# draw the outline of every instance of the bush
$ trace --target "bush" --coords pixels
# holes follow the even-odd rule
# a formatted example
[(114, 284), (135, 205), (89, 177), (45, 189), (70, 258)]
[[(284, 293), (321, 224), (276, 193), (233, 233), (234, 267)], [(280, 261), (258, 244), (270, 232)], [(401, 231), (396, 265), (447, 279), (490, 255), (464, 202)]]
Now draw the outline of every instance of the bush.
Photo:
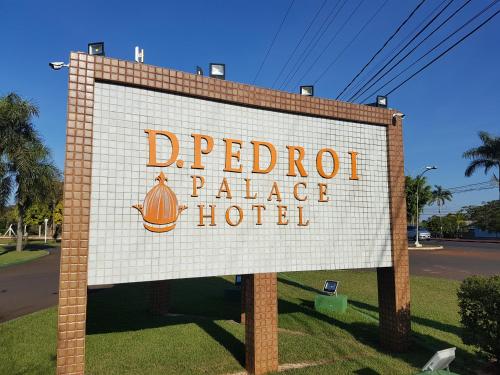
[(462, 339), (465, 344), (469, 344), (477, 346), (482, 354), (486, 355), (490, 359), (500, 360), (500, 275), (488, 277), (473, 276), (466, 278), (462, 283), (458, 291), (458, 295), (460, 312), (463, 329)]

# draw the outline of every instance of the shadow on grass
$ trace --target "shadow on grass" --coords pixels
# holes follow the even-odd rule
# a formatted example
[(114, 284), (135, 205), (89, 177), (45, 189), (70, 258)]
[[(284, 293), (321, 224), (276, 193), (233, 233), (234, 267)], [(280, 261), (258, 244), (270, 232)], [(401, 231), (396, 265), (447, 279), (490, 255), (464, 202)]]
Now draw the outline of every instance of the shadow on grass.
[[(411, 318), (412, 322), (431, 328), (445, 332), (451, 333), (459, 336), (461, 335), (461, 331), (460, 327), (449, 324), (444, 323), (433, 320), (412, 315)], [(358, 308), (367, 310), (378, 314), (378, 307), (374, 306), (360, 301), (352, 300), (348, 302), (354, 306)]]
[(121, 284), (110, 288), (94, 290), (89, 290), (87, 310), (87, 335), (105, 333), (133, 331), (172, 325), (192, 323), (196, 324), (231, 353), (236, 360), (244, 367), (244, 343), (218, 324), (215, 320), (239, 320), (240, 308), (239, 301), (224, 298), (224, 290), (234, 288), (233, 284), (221, 278), (192, 279), (170, 280), (170, 312), (174, 315), (160, 316), (150, 313), (150, 283), (143, 283)]
[[(412, 322), (435, 329), (454, 334), (460, 337), (461, 331), (460, 327), (424, 318), (412, 315), (411, 318)], [(309, 292), (321, 294), (322, 292), (321, 290), (305, 285), (299, 283), (292, 280), (279, 277), (278, 281), (284, 284), (298, 288)], [(353, 300), (349, 300), (349, 304), (355, 307), (373, 312), (378, 315), (378, 307), (359, 301)], [(314, 304), (313, 301), (302, 300), (301, 304), (305, 307), (314, 308)]]
[[(170, 281), (170, 313), (181, 315), (157, 316), (149, 312), (150, 283), (138, 283), (118, 285), (112, 288), (95, 291), (89, 291), (87, 329), (89, 335), (102, 333), (131, 331), (173, 325), (195, 323), (228, 351), (243, 367), (245, 351), (243, 342), (216, 322), (219, 320), (239, 320), (240, 300), (233, 298), (224, 298), (225, 290), (234, 289), (233, 284), (222, 278), (203, 278), (201, 279), (183, 279)], [(314, 304), (312, 300), (303, 299), (296, 304), (279, 298), (278, 303), (279, 314), (299, 313), (305, 316), (304, 324), (309, 325), (307, 320), (314, 319), (320, 324), (324, 323), (335, 326), (347, 332), (360, 342), (380, 353), (384, 353), (418, 368), (424, 365), (434, 352), (452, 346), (445, 341), (430, 335), (412, 332), (412, 348), (406, 353), (395, 353), (384, 350), (379, 343), (379, 328), (376, 321), (368, 322), (363, 321), (345, 322), (339, 316), (322, 314), (314, 310)], [(457, 357), (452, 367), (464, 373), (473, 373), (481, 364), (475, 356), (461, 348), (457, 348)], [(455, 333), (458, 328), (450, 325), (418, 317), (412, 317), (413, 321), (436, 329)], [(351, 306), (378, 313), (377, 307), (358, 301), (350, 301)], [(313, 288), (296, 283), (287, 279), (279, 278), (282, 283), (315, 292), (320, 292)], [(371, 368), (362, 368), (356, 373), (369, 375), (376, 373)]]
[[(36, 241), (38, 242), (29, 242), (24, 246), (23, 251), (31, 251), (48, 250), (56, 248), (60, 246), (53, 243), (54, 242), (45, 244), (46, 243)], [(0, 255), (5, 254), (12, 251), (15, 251), (16, 247), (16, 243), (10, 243), (8, 244), (1, 244), (0, 249)]]
[[(399, 359), (415, 367), (420, 368), (426, 363), (435, 352), (453, 346), (447, 342), (429, 335), (413, 332), (411, 338), (411, 346), (409, 352), (396, 353), (385, 349), (380, 345), (379, 338), (379, 328), (377, 322), (370, 323), (360, 322), (347, 323), (337, 318), (335, 314), (327, 315), (321, 313), (314, 310), (314, 305), (312, 301), (302, 300), (300, 304), (295, 304), (281, 299), (278, 301), (280, 314), (295, 313), (301, 313), (317, 320), (337, 327), (348, 332), (358, 341), (372, 348), (377, 351)], [(466, 373), (472, 373), (477, 370), (481, 362), (476, 356), (458, 347), (456, 353), (456, 359), (453, 363), (453, 368), (457, 368)], [(366, 369), (366, 371), (371, 371), (371, 369)], [(369, 374), (371, 372), (363, 372)]]
[(322, 291), (318, 289), (305, 285), (299, 283), (289, 279), (281, 277), (278, 277), (278, 282), (280, 282), (287, 285), (302, 289), (303, 290), (314, 293), (322, 293)]
[(364, 375), (379, 375), (379, 372), (372, 370), (374, 369), (368, 368), (365, 368), (361, 369), (354, 371), (355, 374)]

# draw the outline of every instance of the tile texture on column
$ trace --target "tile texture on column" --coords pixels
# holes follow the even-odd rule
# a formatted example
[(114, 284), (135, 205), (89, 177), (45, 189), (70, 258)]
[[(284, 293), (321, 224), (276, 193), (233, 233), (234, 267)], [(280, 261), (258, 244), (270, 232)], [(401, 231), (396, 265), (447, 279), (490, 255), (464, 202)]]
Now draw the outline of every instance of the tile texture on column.
[(382, 345), (392, 350), (403, 351), (408, 348), (410, 332), (410, 290), (406, 216), (405, 183), (403, 152), (402, 125), (401, 120), (398, 119), (395, 124), (387, 127), (388, 146), (389, 174), (390, 179), (389, 184), (391, 211), (392, 252), (393, 267), (377, 269), (380, 327), (380, 336)]
[(259, 375), (278, 370), (278, 342), (277, 277), (276, 273), (265, 273), (261, 274), (246, 275), (245, 279), (245, 297), (246, 301), (245, 316), (245, 331), (246, 369), (249, 374)]
[(61, 249), (58, 324), (57, 373), (67, 375), (84, 373), (85, 356), (85, 333), (87, 290), (87, 264), (90, 202), (92, 139), (94, 72), (94, 57), (83, 54), (71, 53), (70, 62), (66, 146), (64, 197), (64, 219)]

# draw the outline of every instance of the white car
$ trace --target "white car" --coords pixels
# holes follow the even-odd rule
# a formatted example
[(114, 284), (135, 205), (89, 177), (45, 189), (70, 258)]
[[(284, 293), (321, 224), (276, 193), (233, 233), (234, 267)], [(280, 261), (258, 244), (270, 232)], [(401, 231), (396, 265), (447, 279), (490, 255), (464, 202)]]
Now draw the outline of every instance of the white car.
[[(419, 227), (419, 240), (430, 240), (431, 238), (431, 233), (424, 227)], [(407, 235), (408, 239), (415, 240), (416, 238), (416, 226), (408, 226), (407, 229)]]

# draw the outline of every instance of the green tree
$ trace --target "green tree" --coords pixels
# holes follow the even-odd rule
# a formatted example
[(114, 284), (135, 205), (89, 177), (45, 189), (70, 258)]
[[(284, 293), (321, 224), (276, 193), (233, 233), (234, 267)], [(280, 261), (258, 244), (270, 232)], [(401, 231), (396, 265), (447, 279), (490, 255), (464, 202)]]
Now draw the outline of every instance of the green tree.
[[(484, 131), (479, 131), (479, 137), (482, 141), (482, 145), (470, 149), (463, 153), (463, 157), (472, 160), (465, 171), (465, 176), (470, 177), (474, 172), (480, 168), (483, 168), (486, 175), (491, 169), (498, 170), (500, 176), (500, 137), (492, 135)], [(499, 182), (499, 176), (493, 174), (495, 179)], [(500, 199), (500, 183), (499, 185), (499, 201)]]
[(448, 214), (442, 217), (434, 215), (423, 222), (425, 226), (433, 235), (442, 232), (441, 236), (447, 238), (457, 238), (461, 237), (468, 227), (465, 214), (461, 212), (459, 212), (452, 214)]
[(29, 207), (26, 211), (23, 219), (25, 224), (29, 226), (38, 226), (44, 224), (44, 220), (50, 218), (51, 214), (48, 204), (39, 202), (36, 202)]
[[(433, 237), (438, 235), (442, 229), (442, 219), (440, 216), (434, 215), (430, 217), (423, 221), (423, 225), (428, 229)], [(443, 234), (440, 235), (443, 236)]]
[(407, 211), (407, 221), (413, 225), (417, 224), (416, 223), (417, 209), (416, 199), (417, 195), (417, 186), (418, 188), (418, 199), (419, 203), (418, 206), (419, 216), (423, 211), (424, 206), (430, 202), (432, 198), (432, 189), (427, 183), (426, 177), (422, 176), (418, 178), (414, 178), (410, 176), (405, 176), (405, 188)]
[(479, 206), (469, 206), (465, 208), (466, 213), (469, 220), (471, 220), (473, 225), (483, 230), (497, 233), (500, 232), (500, 200), (496, 200), (488, 202), (483, 205)]
[(53, 236), (55, 232), (56, 226), (61, 224), (57, 222), (55, 217), (57, 208), (60, 205), (62, 211), (63, 187), (63, 182), (59, 180), (54, 180), (52, 183), (52, 188), (50, 189), (50, 193), (47, 199), (50, 211), (50, 218), (51, 222), (50, 227)]
[[(445, 204), (446, 201), (451, 201), (453, 196), (451, 192), (448, 190), (442, 188), (442, 186), (438, 185), (434, 185), (434, 190), (432, 191), (432, 195), (431, 199), (429, 203), (432, 204), (436, 203), (438, 206), (439, 217), (441, 218), (441, 206)], [(440, 225), (440, 230), (439, 232), (441, 237), (443, 237), (442, 221)]]
[(449, 229), (449, 233), (452, 234), (452, 237), (458, 238), (462, 237), (463, 233), (467, 230), (467, 223), (465, 214), (462, 212), (458, 212), (456, 213), (447, 215), (448, 217), (449, 223), (448, 225)]
[(10, 192), (12, 188), (11, 184), (11, 180), (8, 175), (7, 165), (1, 158), (1, 152), (0, 154), (0, 214), (4, 212), (7, 206)]
[(23, 247), (23, 237), (24, 217), (28, 208), (35, 202), (44, 202), (50, 194), (54, 180), (59, 180), (59, 172), (51, 160), (49, 150), (43, 143), (33, 126), (32, 118), (38, 116), (39, 111), (36, 105), (12, 93), (0, 99), (0, 162), (2, 166), (0, 170), (4, 171), (2, 178), (9, 181), (4, 185), (8, 187), (3, 194), (5, 194), (0, 201), (5, 200), (15, 191), (15, 204), (19, 213), (17, 223), (17, 241), (16, 250), (21, 251)]
[(56, 206), (53, 212), (53, 226), (54, 224), (53, 231), (53, 235), (54, 239), (57, 239), (57, 237), (61, 229), (61, 228), (63, 221), (63, 204), (61, 200)]

